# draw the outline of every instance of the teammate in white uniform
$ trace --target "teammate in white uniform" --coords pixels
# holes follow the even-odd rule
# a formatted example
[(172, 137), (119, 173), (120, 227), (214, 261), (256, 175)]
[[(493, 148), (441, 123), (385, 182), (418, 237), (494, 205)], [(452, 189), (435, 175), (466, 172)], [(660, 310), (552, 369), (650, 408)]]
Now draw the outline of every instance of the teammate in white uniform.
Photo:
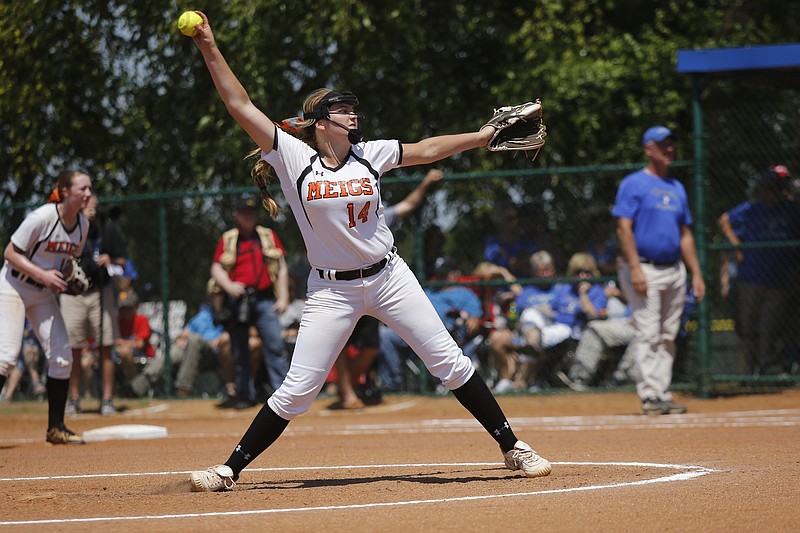
[[(303, 235), (312, 269), (308, 281), (308, 293), (291, 366), (284, 382), (257, 415), (226, 463), (190, 474), (192, 491), (217, 491), (231, 488), (242, 470), (279, 437), (291, 419), (309, 409), (360, 316), (369, 315), (379, 319), (400, 335), (501, 446), (507, 468), (523, 471), (529, 477), (545, 476), (551, 471), (550, 463), (516, 438), (494, 397), (447, 331), (411, 270), (395, 252), (392, 235), (384, 220), (380, 194), (380, 177), (384, 172), (397, 167), (432, 163), (462, 151), (485, 146), (494, 131), (490, 126), (478, 132), (434, 137), (409, 145), (394, 141), (362, 141), (357, 128), (358, 115), (353, 111), (359, 100), (352, 94), (319, 89), (304, 102), (304, 121), (300, 124), (299, 139), (283, 131), (254, 106), (217, 47), (207, 18), (200, 12), (204, 22), (193, 39), (202, 54), (219, 93), (231, 115), (259, 146), (263, 155), (253, 172), (263, 175), (271, 165), (280, 180), (281, 187)], [(265, 205), (274, 214), (275, 202), (264, 187)]]
[(12, 236), (4, 252), (5, 261), (0, 274), (0, 316), (4, 317), (0, 332), (0, 390), (19, 355), (26, 315), (31, 324), (48, 360), (47, 388), (49, 417), (46, 441), (55, 444), (83, 443), (82, 439), (64, 426), (64, 417), (72, 360), (72, 353), (64, 321), (56, 297), (68, 288), (62, 271), (66, 262), (80, 255), (87, 237), (89, 222), (81, 213), (92, 194), (92, 186), (90, 177), (81, 171), (65, 171), (59, 177), (51, 201), (28, 214)]

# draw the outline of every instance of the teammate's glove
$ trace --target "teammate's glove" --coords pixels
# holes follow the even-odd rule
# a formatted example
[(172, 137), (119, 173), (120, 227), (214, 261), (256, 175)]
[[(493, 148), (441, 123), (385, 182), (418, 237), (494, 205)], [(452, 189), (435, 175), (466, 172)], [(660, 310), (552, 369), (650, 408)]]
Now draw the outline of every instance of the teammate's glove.
[(495, 109), (493, 117), (486, 124), (497, 129), (487, 145), (488, 151), (524, 150), (522, 151), (535, 150), (534, 159), (545, 142), (546, 128), (542, 120), (542, 108), (539, 98), (535, 101), (513, 106), (506, 106)]
[(87, 276), (78, 259), (73, 257), (64, 261), (61, 271), (67, 284), (67, 288), (64, 294), (75, 295), (79, 295), (88, 291), (92, 286), (91, 280)]

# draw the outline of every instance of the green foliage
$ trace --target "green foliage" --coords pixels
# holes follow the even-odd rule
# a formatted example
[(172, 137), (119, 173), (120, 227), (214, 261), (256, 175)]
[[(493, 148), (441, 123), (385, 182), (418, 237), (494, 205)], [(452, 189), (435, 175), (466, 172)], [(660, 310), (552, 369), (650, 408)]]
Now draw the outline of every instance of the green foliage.
[[(208, 0), (202, 7), (214, 27), (218, 44), (255, 103), (275, 120), (298, 114), (304, 96), (317, 87), (332, 86), (357, 92), (367, 118), (361, 126), (368, 138), (397, 138), (408, 143), (431, 135), (477, 130), (496, 105), (542, 98), (549, 141), (535, 164), (536, 168), (640, 161), (639, 138), (644, 127), (661, 121), (690, 136), (690, 79), (674, 72), (677, 49), (789, 42), (796, 39), (800, 8), (796, 2), (756, 0), (570, 0), (476, 2), (339, 0), (320, 3), (303, 0)], [(185, 2), (142, 2), (138, 0), (40, 0), (0, 4), (0, 204), (41, 203), (61, 169), (80, 166), (90, 172), (99, 195), (121, 203), (128, 194), (187, 189), (213, 190), (249, 186), (249, 162), (242, 160), (254, 145), (227, 114), (193, 43), (174, 27), (180, 12), (193, 6)], [(496, 200), (507, 195), (541, 207), (544, 228), (568, 227), (574, 212), (592, 202), (608, 204), (613, 196), (615, 174), (593, 181), (584, 176), (498, 178), (492, 182), (462, 181), (446, 191), (450, 218), (477, 238), (487, 231), (486, 214)], [(223, 197), (213, 207), (193, 199), (167, 206), (168, 218), (180, 230), (183, 243), (215, 242), (217, 232), (231, 222)], [(531, 169), (530, 160), (476, 150), (440, 163), (449, 172)], [(133, 252), (141, 257), (158, 257), (154, 215), (143, 220), (124, 213)], [(294, 227), (286, 223), (287, 240), (295, 250), (303, 247)], [(6, 212), (3, 228), (15, 228), (23, 211)], [(678, 158), (691, 159), (690, 142), (685, 142)], [(392, 174), (407, 177), (425, 169)], [(205, 265), (193, 276), (206, 277)]]

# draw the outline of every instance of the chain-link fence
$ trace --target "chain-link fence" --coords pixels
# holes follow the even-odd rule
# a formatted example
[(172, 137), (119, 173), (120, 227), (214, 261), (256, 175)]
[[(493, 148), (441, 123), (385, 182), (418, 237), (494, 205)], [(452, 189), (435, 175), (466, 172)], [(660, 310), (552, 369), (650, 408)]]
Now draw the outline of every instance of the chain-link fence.
[(798, 330), (800, 319), (795, 302), (800, 291), (798, 276), (800, 236), (796, 198), (800, 191), (800, 93), (780, 82), (779, 74), (765, 78), (714, 79), (702, 84), (706, 178), (704, 190), (705, 213), (699, 213), (707, 222), (708, 277), (710, 281), (709, 308), (710, 351), (708, 361), (709, 387), (719, 391), (751, 390), (782, 383), (796, 383), (800, 364)]
[[(800, 291), (797, 273), (799, 236), (793, 223), (798, 213), (797, 204), (788, 200), (797, 190), (797, 181), (778, 173), (774, 180), (764, 180), (763, 171), (781, 163), (797, 174), (799, 168), (800, 100), (795, 92), (740, 82), (732, 85), (722, 81), (706, 85), (704, 138), (707, 175), (700, 186), (694, 182), (694, 163), (677, 161), (670, 172), (684, 183), (694, 208), (695, 227), (705, 234), (697, 237), (708, 286), (708, 301), (699, 308), (689, 299), (679, 336), (674, 381), (677, 388), (697, 390), (703, 382), (720, 391), (736, 391), (798, 382), (799, 316), (794, 302)], [(568, 262), (575, 253), (588, 251), (598, 258), (599, 274), (593, 281), (604, 283), (615, 281), (615, 224), (610, 212), (621, 177), (642, 166), (642, 162), (614, 165), (451, 174), (429, 191), (422, 207), (407, 217), (394, 232), (398, 250), (427, 286), (437, 257), (447, 256), (455, 262), (481, 299), (487, 314), (498, 312), (490, 305), (494, 292), (509, 284), (503, 280), (482, 278), (475, 270), (482, 264), (486, 239), (516, 215), (517, 230), (531, 241), (536, 249), (549, 251), (555, 259), (556, 273), (563, 281), (576, 283), (576, 277), (565, 278)], [(211, 261), (221, 233), (232, 225), (236, 198), (250, 187), (217, 191), (186, 191), (101, 198), (105, 217), (114, 219), (124, 232), (139, 275), (134, 285), (144, 303), (155, 333), (173, 338), (204, 302)], [(302, 239), (287, 208), (275, 222), (262, 215), (261, 223), (274, 228), (287, 249), (290, 268), (302, 293), (308, 269)], [(624, 357), (624, 346), (605, 346), (601, 359), (605, 371), (587, 386), (631, 386), (630, 368), (615, 373)], [(419, 184), (424, 174), (385, 176), (381, 191), (386, 204), (397, 204)], [(752, 219), (731, 212), (745, 201), (754, 201), (766, 190), (778, 193), (780, 216), (771, 216), (767, 206), (757, 206)], [(527, 385), (547, 389), (565, 386), (551, 375), (565, 372), (575, 344), (564, 348), (548, 379)], [(484, 334), (474, 356), (487, 380), (498, 381), (494, 360), (487, 355)], [(416, 390), (433, 390), (418, 364), (409, 365), (404, 387)], [(732, 245), (721, 230), (718, 221), (726, 212), (742, 244)], [(174, 369), (167, 363), (159, 394), (171, 394)], [(522, 285), (542, 283), (532, 279), (526, 263), (515, 272)], [(220, 380), (210, 379), (199, 393), (218, 394)], [(690, 138), (679, 139), (679, 156), (688, 153)], [(168, 357), (171, 346), (166, 338), (160, 347)], [(710, 341), (707, 348), (697, 341), (704, 332)], [(767, 279), (752, 278), (767, 269)]]

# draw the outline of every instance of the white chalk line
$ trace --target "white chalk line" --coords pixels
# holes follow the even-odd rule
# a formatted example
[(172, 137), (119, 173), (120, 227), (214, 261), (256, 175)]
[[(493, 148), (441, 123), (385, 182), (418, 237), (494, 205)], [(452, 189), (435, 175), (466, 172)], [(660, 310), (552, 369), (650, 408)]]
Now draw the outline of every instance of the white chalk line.
[[(131, 521), (240, 516), (308, 512), (349, 510), (417, 505), (424, 505), (534, 496), (619, 488), (689, 480), (719, 471), (702, 466), (636, 462), (554, 462), (555, 465), (645, 467), (687, 471), (653, 479), (565, 488), (501, 494), (430, 499), (314, 507), (253, 510), (178, 514), (46, 519), (38, 520), (0, 521), (0, 526), (57, 524)], [(272, 471), (341, 469), (412, 468), (424, 468), (450, 466), (499, 466), (499, 463), (434, 463), (430, 464), (363, 465), (308, 467), (287, 467), (246, 469), (250, 471)], [(186, 474), (189, 472), (153, 472), (149, 473), (115, 474), (98, 474), (78, 476), (54, 476), (38, 478), (18, 478), (12, 480), (54, 479), (70, 479), (90, 477), (153, 476)]]
[[(514, 430), (534, 430), (542, 432), (675, 429), (736, 428), (772, 427), (800, 427), (800, 410), (795, 409), (740, 412), (672, 415), (665, 417), (644, 417), (640, 415), (540, 417), (509, 418)], [(350, 436), (396, 434), (469, 433), (485, 431), (475, 419), (432, 419), (415, 422), (384, 424), (346, 424), (337, 428), (321, 428), (317, 426), (298, 424), (289, 426), (284, 435)], [(168, 439), (182, 439), (240, 437), (240, 432), (202, 432), (184, 433), (170, 431)], [(41, 442), (41, 438), (0, 438), (0, 445), (27, 444)], [(167, 404), (152, 407), (160, 411)]]

